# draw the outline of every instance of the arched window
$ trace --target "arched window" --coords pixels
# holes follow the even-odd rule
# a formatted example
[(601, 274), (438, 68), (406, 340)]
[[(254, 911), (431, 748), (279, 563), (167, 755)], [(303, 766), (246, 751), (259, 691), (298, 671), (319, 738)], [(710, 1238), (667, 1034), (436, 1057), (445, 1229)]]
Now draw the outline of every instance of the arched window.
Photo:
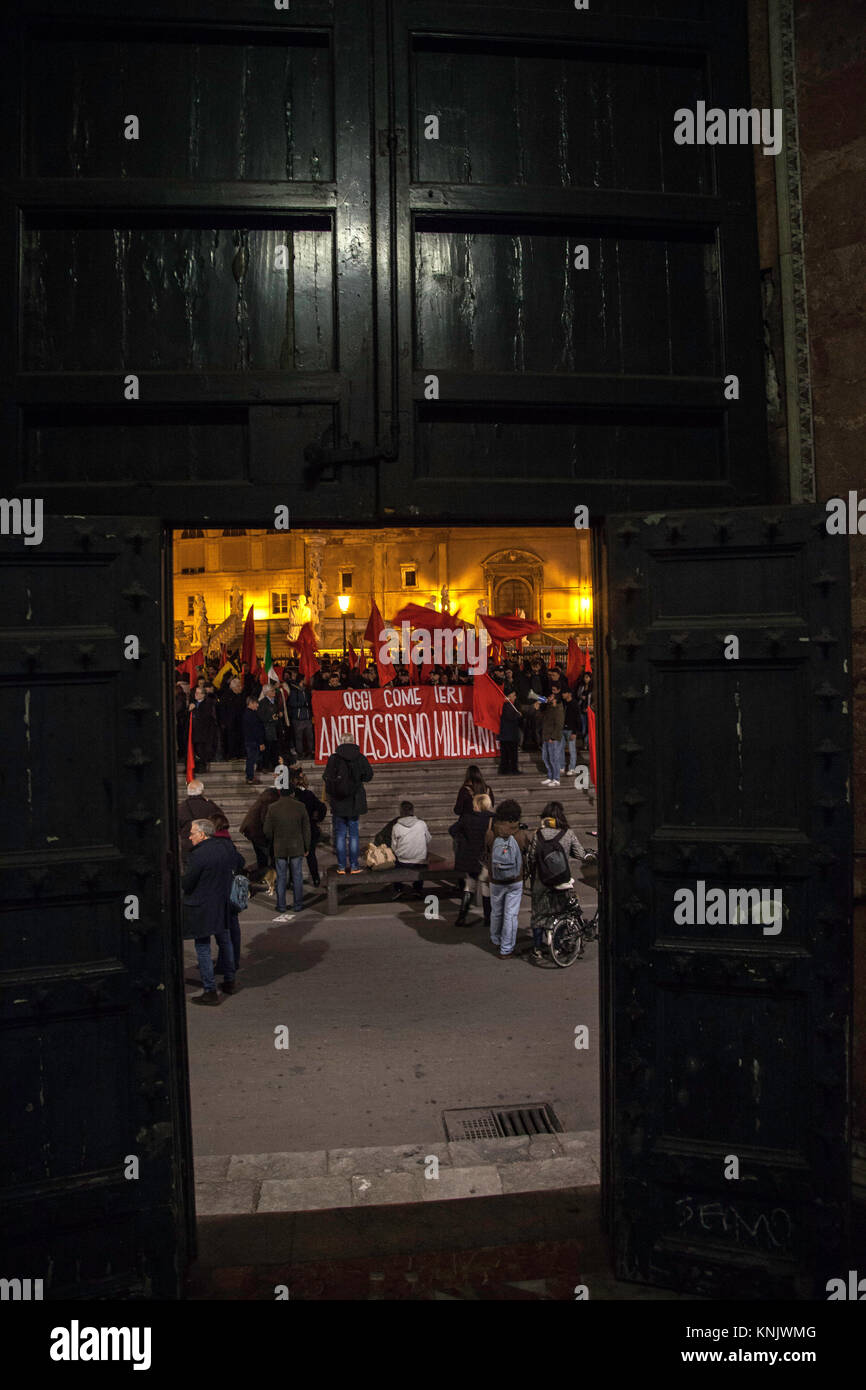
[(239, 537), (246, 536), (247, 532), (246, 529), (232, 528), (227, 528), (222, 531), (223, 537)]
[(203, 530), (197, 529), (186, 529), (181, 531), (181, 539), (187, 540), (192, 539), (204, 539), (204, 534)]

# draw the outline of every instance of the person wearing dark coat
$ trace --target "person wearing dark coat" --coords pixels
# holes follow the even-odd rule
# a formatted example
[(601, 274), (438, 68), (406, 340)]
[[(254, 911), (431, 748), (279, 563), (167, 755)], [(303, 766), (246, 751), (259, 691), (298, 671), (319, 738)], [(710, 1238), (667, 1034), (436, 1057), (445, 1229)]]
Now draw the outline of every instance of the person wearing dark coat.
[(453, 810), (453, 814), (458, 817), (464, 813), (473, 809), (473, 802), (476, 795), (483, 793), (490, 797), (492, 806), (496, 805), (492, 789), (485, 781), (478, 765), (470, 765), (467, 769), (464, 782), (459, 791)]
[(465, 875), (463, 896), (455, 925), (465, 927), (468, 911), (480, 880), (485, 924), (490, 922), (490, 896), (489, 879), (484, 867), (486, 835), (493, 818), (490, 797), (482, 793), (474, 797), (473, 809), (464, 812), (449, 830), (454, 841), (455, 869)]
[(242, 726), (245, 703), (241, 680), (234, 676), (229, 682), (224, 681), (220, 691), (218, 706), (220, 720), (223, 731), (223, 740), (226, 759), (230, 761), (244, 757)]
[[(264, 821), (264, 832), (267, 839), (272, 842), (276, 868), (277, 922), (290, 921), (303, 907), (303, 884), (302, 871), (303, 859), (310, 849), (310, 821), (305, 806), (297, 800), (290, 789), (281, 789), (279, 800), (268, 808)], [(289, 872), (291, 873), (293, 890), (293, 913), (287, 912), (286, 889)]]
[[(297, 675), (293, 679), (288, 698), (288, 706), (293, 742), (299, 758), (306, 757), (311, 758), (315, 757), (315, 744), (311, 696), (301, 676)], [(315, 676), (313, 689), (322, 687), (315, 686)]]
[(320, 877), (316, 849), (321, 837), (321, 823), (327, 814), (327, 806), (310, 790), (305, 776), (302, 770), (291, 774), (290, 787), (295, 797), (306, 809), (310, 823), (310, 846), (307, 855), (307, 862), (313, 886), (318, 887), (320, 883)]
[(178, 806), (178, 826), (182, 868), (187, 866), (192, 847), (189, 834), (193, 821), (199, 819), (212, 820), (215, 815), (223, 815), (222, 809), (218, 804), (204, 796), (204, 787), (202, 782), (196, 779), (187, 784), (187, 798)]
[(210, 942), (211, 935), (216, 937), (225, 968), (224, 993), (236, 993), (234, 954), (230, 935), (231, 921), (230, 897), (234, 872), (244, 869), (243, 859), (233, 846), (230, 854), (225, 845), (216, 841), (214, 823), (207, 819), (193, 821), (189, 837), (193, 846), (188, 867), (182, 878), (184, 897), (184, 938), (194, 940), (204, 992), (192, 998), (193, 1003), (205, 1005), (219, 1005), (222, 997), (217, 989)]
[[(238, 858), (243, 865), (243, 858), (235, 848), (231, 839), (228, 819), (222, 813), (212, 818), (215, 829), (213, 842), (222, 846), (232, 865), (232, 873), (244, 871), (238, 868)], [(240, 970), (241, 943), (239, 913), (229, 903), (229, 933), (232, 946), (235, 974)], [(224, 951), (220, 947), (214, 969), (215, 975), (225, 978), (228, 966)]]
[[(340, 747), (329, 757), (323, 779), (334, 823), (334, 845), (338, 863), (337, 874), (347, 873), (347, 838), (348, 842), (348, 869), (353, 874), (362, 872), (359, 861), (360, 845), (359, 818), (368, 809), (364, 784), (373, 779), (373, 769), (347, 733), (341, 737)], [(351, 788), (344, 796), (337, 796), (328, 790), (340, 774), (340, 762), (347, 765), (345, 780)]]
[(205, 693), (204, 687), (197, 687), (189, 708), (192, 721), (192, 739), (195, 758), (195, 772), (208, 771), (210, 763), (216, 758), (219, 746), (219, 729), (216, 701)]
[(254, 783), (258, 781), (256, 770), (265, 749), (265, 735), (264, 726), (258, 714), (258, 701), (253, 695), (247, 698), (242, 724), (242, 728), (246, 759), (246, 783)]
[(189, 683), (178, 681), (176, 685), (175, 706), (176, 725), (178, 756), (179, 760), (185, 762), (187, 753), (188, 742), (189, 708), (190, 700)]
[(264, 819), (268, 808), (279, 799), (279, 791), (274, 787), (266, 789), (248, 809), (240, 825), (240, 831), (250, 842), (255, 852), (258, 870), (267, 870), (271, 858), (269, 845), (264, 832)]
[(501, 711), (499, 732), (500, 748), (500, 774), (521, 775), (518, 766), (518, 748), (522, 721), (522, 717), (516, 706), (516, 689), (512, 686), (506, 693), (506, 698)]

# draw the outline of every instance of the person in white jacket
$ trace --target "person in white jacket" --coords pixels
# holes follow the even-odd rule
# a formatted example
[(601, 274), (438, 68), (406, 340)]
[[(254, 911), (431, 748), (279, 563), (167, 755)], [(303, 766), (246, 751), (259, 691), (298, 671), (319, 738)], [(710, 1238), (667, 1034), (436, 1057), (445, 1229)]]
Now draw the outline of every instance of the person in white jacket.
[[(431, 836), (427, 823), (415, 816), (413, 803), (409, 801), (401, 801), (399, 809), (399, 817), (393, 828), (391, 842), (396, 861), (395, 866), (417, 869), (426, 865)], [(394, 884), (394, 897), (399, 898), (405, 886), (399, 882)], [(423, 890), (423, 879), (416, 879), (412, 886), (420, 894)]]

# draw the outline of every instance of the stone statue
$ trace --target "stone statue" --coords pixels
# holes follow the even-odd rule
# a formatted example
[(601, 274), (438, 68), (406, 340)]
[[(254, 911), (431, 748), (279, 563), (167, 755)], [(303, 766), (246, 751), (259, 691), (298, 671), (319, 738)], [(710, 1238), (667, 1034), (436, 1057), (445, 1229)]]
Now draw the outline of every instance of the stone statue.
[(450, 613), (450, 594), (448, 584), (443, 584), (441, 591), (441, 612), (444, 614)]
[(195, 648), (206, 649), (210, 627), (207, 617), (206, 605), (203, 595), (200, 593), (195, 595), (194, 602), (193, 625), (193, 644)]
[(290, 640), (296, 640), (302, 627), (307, 623), (312, 621), (312, 613), (305, 594), (300, 594), (291, 607), (289, 617), (290, 626), (289, 633)]
[(311, 556), (310, 565), (310, 577), (308, 603), (310, 611), (310, 620), (315, 631), (318, 635), (322, 618), (326, 604), (326, 590), (321, 574), (321, 553), (314, 552)]
[(436, 611), (436, 597), (434, 594), (426, 603), (424, 606), (427, 608)]
[(474, 621), (476, 632), (486, 631), (481, 620), (482, 616), (488, 616), (488, 606), (486, 600), (481, 599), (476, 606)]
[(229, 593), (230, 616), (235, 616), (243, 619), (243, 595), (237, 584), (234, 584)]

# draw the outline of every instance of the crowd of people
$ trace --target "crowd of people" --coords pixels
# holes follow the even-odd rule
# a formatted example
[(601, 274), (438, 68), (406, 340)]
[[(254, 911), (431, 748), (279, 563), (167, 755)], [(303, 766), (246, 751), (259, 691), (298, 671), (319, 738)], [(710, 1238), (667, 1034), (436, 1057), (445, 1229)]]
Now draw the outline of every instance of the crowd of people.
[[(311, 689), (377, 687), (378, 675), (373, 662), (362, 673), (344, 663), (324, 663), (309, 686), (293, 666), (263, 687), (255, 675), (232, 675), (217, 684), (217, 670), (205, 666), (192, 689), (178, 672), (176, 713), (179, 758), (185, 758), (191, 721), (196, 774), (208, 771), (212, 761), (243, 759), (247, 783), (259, 782), (259, 769), (281, 772), (249, 807), (240, 827), (256, 857), (250, 877), (268, 885), (276, 900), (276, 923), (289, 923), (304, 906), (304, 861), (314, 888), (322, 880), (316, 851), (330, 810), (337, 876), (362, 874), (360, 821), (367, 811), (366, 786), (374, 776), (372, 766), (348, 733), (324, 766), (321, 797), (310, 786), (300, 759), (314, 758), (315, 742)], [(585, 859), (587, 852), (569, 826), (561, 801), (549, 800), (534, 828), (523, 823), (520, 804), (511, 798), (496, 806), (495, 794), (477, 765), (470, 766), (459, 789), (451, 829), (455, 869), (461, 876), (461, 899), (455, 924), (466, 928), (473, 899), (479, 895), (486, 930), (501, 959), (514, 957), (519, 909), (527, 883), (531, 893), (533, 956), (540, 957), (543, 931), (561, 905), (557, 895), (574, 886), (568, 858)], [(246, 865), (231, 841), (228, 820), (195, 776), (178, 811), (187, 938), (194, 939), (203, 990), (192, 1002), (214, 1006), (239, 989), (240, 927), (232, 887)], [(561, 772), (576, 769), (578, 752), (586, 743), (592, 676), (587, 672), (571, 687), (559, 666), (546, 666), (537, 654), (490, 669), (504, 696), (500, 727), (500, 774), (519, 775), (518, 747), (541, 752), (547, 776), (542, 785), (559, 788)], [(366, 864), (381, 863), (371, 851), (387, 854), (387, 866), (404, 870), (415, 891), (421, 894), (432, 833), (406, 798), (368, 847)], [(440, 667), (429, 672), (430, 684), (465, 684), (473, 680), (465, 669)], [(409, 672), (397, 667), (397, 684), (411, 684)], [(395, 899), (406, 891), (405, 880), (392, 883)], [(211, 936), (217, 938), (218, 958), (211, 960)]]

